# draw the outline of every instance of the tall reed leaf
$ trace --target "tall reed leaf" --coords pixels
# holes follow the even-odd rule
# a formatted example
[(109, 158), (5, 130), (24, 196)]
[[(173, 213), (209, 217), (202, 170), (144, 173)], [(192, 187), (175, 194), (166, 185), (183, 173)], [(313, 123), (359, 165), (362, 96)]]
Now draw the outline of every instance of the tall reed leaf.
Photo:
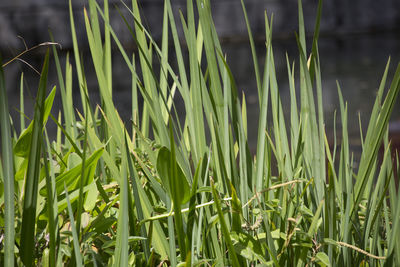
[(36, 246), (34, 237), (35, 235), (37, 198), (38, 190), (39, 174), (41, 166), (41, 153), (42, 133), (44, 118), (44, 108), (49, 58), (49, 50), (47, 50), (41, 74), (36, 101), (33, 125), (32, 134), (29, 150), (28, 164), (26, 176), (25, 180), (24, 199), (22, 222), (20, 237), (21, 235), (20, 249), (21, 259), (26, 266), (31, 266), (35, 263), (33, 255)]
[(5, 266), (14, 266), (14, 248), (15, 230), (14, 226), (15, 222), (14, 199), (14, 167), (13, 158), (14, 158), (12, 145), (11, 132), (11, 127), (8, 106), (8, 101), (3, 70), (2, 63), (2, 59), (0, 56), (0, 116), (1, 138), (1, 156), (3, 171), (4, 193), (5, 216), (4, 219), (5, 230), (4, 255), (4, 262)]

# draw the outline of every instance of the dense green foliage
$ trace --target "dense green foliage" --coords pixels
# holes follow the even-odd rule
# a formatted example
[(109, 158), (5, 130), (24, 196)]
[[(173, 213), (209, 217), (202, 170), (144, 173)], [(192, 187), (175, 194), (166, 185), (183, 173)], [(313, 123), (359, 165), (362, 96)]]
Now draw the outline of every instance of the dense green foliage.
[[(298, 58), (296, 65), (286, 58), (291, 97), (290, 118), (284, 118), (275, 71), (272, 43), (272, 21), (265, 14), (265, 64), (260, 68), (243, 0), (242, 7), (248, 28), (257, 84), (259, 111), (257, 146), (254, 156), (249, 151), (245, 95), (240, 97), (213, 24), (209, 0), (187, 0), (187, 11), (179, 17), (187, 49), (182, 49), (170, 0), (165, 0), (161, 43), (156, 43), (143, 25), (136, 0), (124, 7), (130, 12), (130, 18), (120, 15), (138, 48), (134, 55), (128, 55), (109, 23), (109, 8), (107, 0), (101, 6), (94, 0), (90, 0), (84, 14), (88, 42), (102, 103), (95, 106), (88, 95), (88, 87), (76, 36), (73, 11), (70, 2), (70, 19), (74, 50), (74, 68), (68, 58), (64, 68), (60, 65), (56, 47), (46, 54), (39, 84), (34, 115), (26, 128), (24, 113), (20, 116), (21, 133), (17, 134), (10, 123), (4, 77), (0, 72), (1, 164), (1, 264), (5, 266), (106, 266), (157, 266), (252, 266), (256, 265), (287, 266), (321, 265), (364, 266), (400, 266), (400, 196), (395, 184), (399, 171), (392, 162), (388, 130), (388, 123), (400, 86), (400, 67), (396, 72), (390, 85), (385, 85), (389, 64), (384, 73), (362, 146), (361, 159), (356, 168), (349, 150), (347, 126), (347, 105), (342, 98), (339, 85), (341, 137), (331, 149), (325, 136), (318, 38), (322, 2), (319, 3), (311, 50), (307, 50), (302, 8), (299, 0)], [(112, 41), (119, 50), (131, 72), (132, 88), (132, 120), (123, 123), (112, 100), (113, 89), (111, 47)], [(49, 92), (46, 82), (49, 62), (54, 58), (60, 83)], [(76, 71), (83, 110), (74, 110), (72, 72)], [(61, 95), (62, 109), (55, 118), (51, 111), (56, 92)], [(58, 127), (56, 140), (48, 140), (46, 123), (56, 123)], [(186, 113), (177, 115), (174, 98), (178, 93), (183, 100)], [(172, 42), (176, 58), (168, 58)], [(385, 155), (379, 159), (378, 150), (383, 146)], [(272, 118), (272, 125), (268, 125), (268, 118)], [(295, 98), (297, 89), (301, 98)], [(177, 70), (170, 66), (177, 63)]]

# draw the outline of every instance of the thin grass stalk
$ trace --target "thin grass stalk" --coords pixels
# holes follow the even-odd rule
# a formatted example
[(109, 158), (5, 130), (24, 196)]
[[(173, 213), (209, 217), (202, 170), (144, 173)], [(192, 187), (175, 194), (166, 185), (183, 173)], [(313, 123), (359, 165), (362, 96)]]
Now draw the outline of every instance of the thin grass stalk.
[[(344, 210), (343, 214), (342, 227), (340, 227), (340, 232), (338, 238), (344, 242), (349, 242), (350, 234), (350, 210), (352, 198), (351, 200), (350, 196), (353, 189), (352, 174), (352, 169), (350, 165), (349, 148), (348, 132), (347, 123), (347, 102), (345, 105), (344, 103), (339, 83), (337, 83), (337, 87), (339, 99), (342, 129), (342, 141), (340, 153), (339, 170), (338, 174), (339, 178), (339, 183), (341, 190), (338, 197), (341, 201), (338, 202), (342, 205)], [(343, 257), (347, 262), (350, 256), (348, 248), (343, 248)]]
[(262, 98), (260, 98), (260, 107), (261, 107), (259, 119), (257, 144), (256, 167), (255, 178), (253, 182), (253, 187), (254, 185), (256, 191), (258, 192), (262, 190), (263, 179), (263, 175), (264, 171), (263, 171), (265, 151), (264, 152), (265, 142), (265, 135), (267, 119), (268, 104), (269, 88), (270, 84), (269, 79), (270, 75), (269, 74), (269, 70), (271, 66), (270, 64), (271, 48), (270, 50), (271, 43), (271, 39), (267, 35), (266, 50), (267, 51), (266, 58), (266, 65), (264, 66), (265, 70), (263, 85), (262, 91), (260, 93)]
[(47, 201), (48, 217), (49, 245), (49, 266), (56, 266), (57, 256), (57, 239), (59, 238), (58, 223), (58, 203), (56, 189), (54, 168), (52, 164), (52, 159), (50, 143), (47, 133), (47, 130), (45, 130), (45, 136), (46, 144), (43, 144), (43, 150), (45, 154), (47, 153), (48, 160), (44, 164), (46, 172), (45, 178), (46, 178)]
[[(81, 220), (83, 209), (83, 202), (84, 194), (83, 190), (84, 186), (89, 178), (85, 177), (86, 169), (86, 157), (88, 142), (87, 132), (88, 126), (88, 120), (85, 120), (83, 144), (82, 161), (82, 165), (80, 178), (81, 178), (79, 182), (79, 193), (76, 217), (77, 215), (76, 224), (79, 238), (83, 237), (82, 236), (81, 227)], [(86, 101), (86, 111), (87, 109), (87, 103)]]
[[(132, 0), (131, 3), (132, 7), (132, 11), (135, 17), (139, 20), (135, 22), (135, 30), (138, 43), (137, 43), (141, 50), (141, 52), (139, 55), (139, 59), (143, 75), (144, 87), (149, 90), (156, 88), (153, 86), (151, 77), (148, 75), (149, 69), (148, 65), (146, 62), (150, 56), (150, 51), (143, 30), (141, 22), (141, 17), (139, 13), (139, 9), (138, 4), (136, 0)], [(149, 131), (149, 122), (150, 124), (149, 115), (149, 108), (147, 102), (143, 106), (142, 116), (141, 123), (142, 121), (141, 131), (143, 132), (144, 136), (148, 137)], [(151, 94), (154, 96), (156, 94)]]
[[(276, 78), (274, 58), (273, 50), (270, 44), (270, 51), (269, 64), (271, 65), (269, 69), (270, 80), (270, 87), (271, 101), (273, 124), (273, 130), (275, 139), (276, 155), (279, 170), (283, 179), (292, 179), (293, 173), (289, 147), (285, 122), (282, 105), (281, 103), (278, 85)], [(270, 36), (272, 33), (272, 18), (270, 27), (266, 21), (266, 31)]]
[(215, 202), (215, 205), (217, 210), (219, 221), (221, 225), (222, 231), (223, 236), (228, 248), (229, 256), (230, 257), (232, 266), (240, 266), (235, 250), (233, 246), (232, 241), (230, 236), (230, 232), (224, 218), (220, 201), (217, 191), (216, 192), (214, 181), (211, 180), (211, 184), (213, 197)]
[[(109, 89), (112, 96), (112, 62), (111, 43), (111, 39), (110, 32), (109, 28), (105, 25), (104, 26), (104, 46), (103, 51), (104, 71), (105, 75), (106, 73), (107, 86)], [(104, 15), (106, 19), (105, 20), (104, 24), (106, 24), (109, 19), (109, 5), (108, 0), (104, 0), (103, 2), (104, 8)]]
[(22, 71), (20, 81), (20, 131), (22, 132), (25, 128), (25, 120), (24, 103), (24, 90), (23, 86), (24, 82), (24, 74)]
[[(139, 146), (138, 141), (138, 139), (136, 139), (136, 127), (141, 124), (140, 123), (139, 119), (140, 117), (139, 113), (138, 96), (137, 82), (136, 81), (134, 75), (132, 75), (131, 87), (132, 109), (132, 142), (135, 148)], [(135, 55), (133, 52), (132, 57), (132, 66), (135, 67)], [(137, 70), (133, 69), (134, 73)]]
[[(72, 90), (72, 68), (69, 62), (69, 53), (66, 58), (65, 79), (65, 83), (63, 77), (58, 54), (57, 50), (55, 46), (53, 46), (52, 49), (54, 57), (57, 73), (57, 78), (58, 78), (62, 104), (63, 110), (64, 119), (66, 127), (65, 128), (68, 132), (70, 136), (74, 139), (77, 134), (76, 132), (75, 119), (73, 107)], [(53, 41), (53, 36), (51, 32), (49, 32), (51, 40)], [(68, 148), (71, 146), (69, 142), (65, 142)]]
[[(146, 203), (141, 204), (143, 203), (142, 202), (140, 198), (140, 194), (139, 189), (141, 185), (140, 184), (137, 177), (138, 177), (136, 170), (132, 161), (131, 155), (130, 155), (128, 146), (126, 140), (125, 143), (125, 153), (129, 155), (127, 158), (128, 169), (129, 171), (131, 181), (134, 200), (136, 209), (137, 217), (139, 221), (143, 221), (145, 219), (144, 214), (143, 208)], [(140, 230), (141, 236), (145, 238), (142, 242), (144, 253), (147, 261), (148, 259), (149, 261), (150, 253), (150, 246), (149, 242), (147, 238), (147, 233), (146, 229), (145, 224), (140, 225)]]
[(66, 198), (68, 211), (70, 222), (70, 226), (72, 234), (73, 241), (74, 259), (74, 264), (79, 267), (83, 266), (82, 255), (80, 249), (79, 239), (77, 231), (75, 224), (74, 217), (70, 200), (69, 196), (68, 191), (65, 184), (64, 185)]
[[(291, 120), (290, 121), (290, 133), (291, 139), (293, 144), (299, 144), (299, 141), (301, 141), (301, 138), (299, 138), (300, 132), (299, 120), (298, 111), (297, 98), (295, 90), (294, 71), (294, 63), (293, 63), (291, 68), (290, 66), (289, 59), (287, 53), (286, 56), (286, 62), (288, 74), (290, 93), (290, 107), (291, 105), (290, 116)], [(296, 150), (297, 147), (292, 145), (291, 147), (292, 149), (291, 153), (292, 152), (291, 156), (292, 158), (293, 168), (296, 169), (299, 162), (296, 157), (298, 152), (300, 151)]]
[[(84, 79), (84, 75), (80, 57), (80, 54), (78, 46), (77, 37), (75, 26), (74, 16), (73, 11), (72, 4), (71, 0), (69, 0), (69, 10), (70, 20), (71, 34), (73, 46), (74, 55), (76, 71), (78, 79), (79, 88), (81, 97), (81, 102), (83, 107), (85, 107), (85, 103), (86, 101), (84, 96), (88, 94), (86, 80)], [(88, 114), (86, 110), (83, 110), (84, 114), (87, 119), (89, 114)]]
[[(199, 20), (201, 24), (202, 34), (204, 40), (204, 44), (205, 52), (207, 60), (211, 84), (210, 89), (210, 95), (213, 100), (214, 106), (217, 122), (222, 123), (223, 119), (223, 100), (221, 84), (218, 66), (215, 51), (217, 45), (214, 41), (213, 31), (214, 27), (213, 27), (210, 8), (210, 4), (209, 0), (197, 0), (197, 5), (199, 16)], [(206, 110), (206, 114), (208, 117), (209, 112), (212, 112)]]
[[(128, 150), (125, 149), (125, 152), (122, 157), (121, 172), (120, 195), (120, 202), (118, 218), (117, 227), (117, 235), (115, 251), (115, 266), (128, 266), (129, 248), (128, 240), (129, 234), (129, 228), (128, 205), (128, 192), (129, 186), (128, 179), (127, 166), (128, 162), (127, 161), (130, 156)], [(126, 143), (127, 138), (125, 138)], [(125, 147), (127, 146), (125, 143)]]
[[(8, 106), (8, 101), (5, 83), (3, 68), (4, 67), (0, 66), (0, 115), (1, 145), (2, 149), (1, 152), (2, 170), (4, 186), (4, 207), (5, 205), (4, 218), (4, 262), (5, 266), (14, 266), (14, 253), (15, 231), (14, 225), (15, 221), (14, 194), (14, 165), (13, 158), (14, 160), (11, 132), (11, 127)], [(21, 77), (21, 82), (23, 79), (23, 74)], [(0, 55), (0, 63), (2, 59)]]
[(196, 131), (196, 136), (198, 147), (198, 152), (200, 156), (204, 155), (207, 149), (204, 125), (203, 106), (201, 94), (200, 81), (201, 77), (202, 79), (200, 65), (201, 67), (201, 57), (203, 44), (202, 39), (202, 35), (200, 22), (198, 22), (197, 35), (196, 34), (196, 27), (195, 22), (194, 9), (192, 0), (187, 0), (187, 16), (188, 32), (189, 38), (186, 38), (189, 50), (189, 57), (190, 75), (191, 81), (190, 88), (191, 98), (193, 105), (194, 116)]
[[(244, 2), (245, 1), (241, 0), (242, 9), (246, 24), (249, 40), (252, 54), (252, 58), (254, 66), (255, 75), (258, 93), (258, 98), (259, 100), (263, 99), (263, 97), (262, 88), (265, 86), (262, 86), (259, 68), (258, 59), (258, 58), (255, 47), (254, 40), (250, 25), (248, 18), (247, 13)], [(262, 109), (261, 101), (260, 103), (259, 101), (260, 109)]]
[[(160, 76), (159, 80), (160, 90), (159, 102), (162, 103), (163, 99), (167, 99), (168, 77), (168, 72), (167, 67), (168, 61), (169, 41), (168, 34), (169, 36), (168, 24), (168, 20), (167, 1), (165, 1), (164, 4), (163, 20), (162, 27), (162, 36), (161, 49), (162, 55), (160, 59)], [(168, 122), (168, 114), (169, 112), (165, 106), (163, 105), (161, 108), (165, 124)]]
[(199, 161), (198, 160), (200, 156), (196, 146), (196, 135), (197, 130), (194, 123), (194, 115), (192, 111), (193, 106), (191, 105), (191, 101), (189, 89), (189, 85), (187, 77), (184, 63), (180, 44), (174, 17), (172, 11), (170, 0), (166, 0), (166, 5), (168, 13), (168, 16), (171, 27), (171, 31), (175, 48), (175, 52), (177, 59), (180, 79), (182, 87), (179, 88), (182, 96), (184, 100), (186, 112), (186, 118), (188, 126), (191, 131), (189, 132), (191, 141), (194, 151), (193, 155), (195, 161)]

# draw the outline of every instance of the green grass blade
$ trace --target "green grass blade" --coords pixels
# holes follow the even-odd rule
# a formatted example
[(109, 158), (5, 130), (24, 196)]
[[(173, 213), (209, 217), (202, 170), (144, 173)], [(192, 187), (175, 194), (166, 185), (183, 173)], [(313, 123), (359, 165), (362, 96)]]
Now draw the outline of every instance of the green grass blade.
[[(84, 75), (82, 66), (81, 61), (80, 54), (78, 46), (77, 37), (75, 26), (74, 16), (73, 11), (72, 4), (71, 0), (69, 0), (69, 10), (70, 18), (71, 36), (72, 38), (74, 55), (76, 71), (78, 78), (79, 87), (80, 91), (81, 99), (82, 106), (85, 107), (85, 95), (87, 95), (87, 86), (85, 78), (84, 80)], [(84, 109), (84, 113), (87, 118), (89, 114), (86, 110), (85, 111)]]
[[(124, 153), (122, 160), (121, 172), (120, 197), (120, 202), (118, 218), (117, 229), (117, 235), (115, 253), (115, 266), (128, 266), (128, 259), (129, 247), (128, 243), (129, 231), (128, 202), (128, 190), (129, 186), (127, 176), (127, 163), (128, 157), (130, 157), (129, 153)], [(126, 149), (125, 152), (129, 152)]]
[[(58, 223), (58, 203), (55, 185), (55, 173), (53, 165), (47, 160), (44, 165), (45, 165), (46, 175), (45, 174), (46, 179), (47, 201), (48, 216), (49, 244), (49, 262), (50, 266), (56, 266), (57, 256), (57, 239), (59, 238)], [(48, 154), (48, 158), (50, 159), (52, 158), (49, 138), (45, 129), (46, 144), (43, 144), (43, 151)]]
[[(241, 0), (241, 2), (243, 13), (245, 20), (249, 39), (252, 55), (252, 59), (253, 61), (257, 87), (258, 91), (258, 98), (259, 100), (263, 99), (262, 87), (260, 75), (259, 70), (258, 58), (255, 47), (254, 40), (250, 25), (248, 18), (247, 13), (244, 2), (245, 1)], [(259, 103), (261, 108), (262, 107), (261, 103)], [(268, 35), (267, 38), (268, 40)]]
[(25, 128), (25, 122), (24, 105), (24, 91), (23, 87), (24, 79), (24, 75), (25, 74), (21, 73), (20, 86), (20, 127), (21, 133)]
[(388, 122), (400, 89), (400, 64), (399, 64), (386, 97), (383, 103), (382, 108), (375, 120), (371, 120), (370, 123), (376, 127), (369, 127), (365, 141), (365, 148), (362, 155), (356, 182), (353, 193), (354, 199), (350, 215), (352, 215), (360, 202), (369, 179), (373, 164), (375, 162), (377, 153), (383, 137), (384, 132), (388, 124)]
[(76, 227), (75, 226), (74, 216), (70, 200), (67, 188), (65, 186), (65, 191), (67, 204), (71, 230), (73, 238), (73, 246), (74, 250), (75, 262), (74, 262), (78, 267), (83, 266), (82, 255), (80, 249), (79, 239)]
[[(5, 237), (4, 246), (4, 262), (5, 266), (14, 266), (14, 246), (15, 234), (14, 223), (15, 219), (14, 200), (14, 168), (13, 157), (14, 159), (13, 151), (11, 133), (11, 127), (8, 106), (8, 101), (3, 70), (2, 66), (0, 64), (0, 112), (1, 146), (1, 157), (3, 173), (4, 191), (4, 203), (5, 207), (4, 216), (4, 233)], [(0, 56), (0, 62), (2, 62), (2, 58)], [(23, 125), (21, 125), (21, 129), (23, 129)]]
[[(88, 142), (87, 136), (88, 120), (85, 120), (84, 130), (84, 134), (83, 143), (84, 141), (83, 147), (81, 171), (81, 178), (79, 182), (79, 195), (77, 207), (76, 218), (76, 228), (79, 234), (79, 237), (81, 237), (81, 220), (83, 208), (83, 197), (84, 199), (83, 190), (84, 186), (86, 185), (85, 182), (87, 183), (89, 178), (85, 177), (86, 167), (86, 157)], [(86, 103), (86, 111), (87, 109), (87, 101)]]
[[(141, 201), (140, 196), (139, 187), (141, 186), (138, 180), (138, 176), (131, 157), (127, 143), (126, 141), (125, 144), (125, 152), (127, 155), (127, 162), (131, 179), (133, 194), (138, 220), (142, 222), (145, 218), (144, 216), (143, 207), (144, 203)], [(145, 224), (141, 224), (140, 230), (141, 236), (145, 238), (142, 242), (144, 249), (144, 253), (147, 260), (149, 259), (150, 255), (149, 244), (147, 240), (147, 233), (146, 229)]]
[(35, 242), (34, 238), (36, 222), (36, 214), (37, 200), (40, 166), (42, 133), (44, 117), (44, 106), (46, 91), (49, 57), (49, 50), (46, 54), (39, 84), (37, 100), (36, 100), (34, 120), (31, 143), (29, 150), (28, 164), (24, 194), (24, 201), (21, 231), (21, 235), (23, 238), (20, 247), (21, 259), (26, 266), (32, 266), (33, 260), (33, 253), (35, 246)]
[(228, 247), (229, 257), (230, 257), (232, 266), (240, 266), (235, 249), (234, 249), (232, 241), (228, 227), (225, 221), (224, 215), (223, 214), (219, 196), (218, 197), (218, 193), (216, 190), (215, 185), (213, 181), (211, 181), (212, 192), (215, 203), (216, 208), (217, 210), (218, 216), (222, 231), (222, 234), (226, 243)]

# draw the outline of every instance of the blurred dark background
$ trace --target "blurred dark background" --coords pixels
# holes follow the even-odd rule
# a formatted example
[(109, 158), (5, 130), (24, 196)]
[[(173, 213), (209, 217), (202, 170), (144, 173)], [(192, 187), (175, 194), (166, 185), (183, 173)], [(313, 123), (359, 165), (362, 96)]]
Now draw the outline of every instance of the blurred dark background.
[[(338, 107), (336, 80), (340, 83), (345, 100), (349, 101), (349, 129), (355, 145), (359, 144), (359, 135), (358, 114), (360, 115), (363, 128), (366, 129), (368, 118), (387, 60), (391, 55), (392, 66), (389, 74), (393, 74), (394, 69), (400, 60), (400, 0), (324, 0), (319, 47), (323, 80), (324, 107), (328, 137), (333, 135), (333, 116)], [(13, 57), (25, 49), (49, 40), (48, 28), (52, 31), (56, 42), (61, 44), (60, 54), (63, 67), (67, 52), (72, 52), (72, 46), (68, 6), (68, 0), (18, 0), (10, 1), (0, 0), (0, 50), (3, 56), (3, 62)], [(249, 129), (250, 139), (256, 140), (256, 129), (258, 115), (257, 94), (250, 48), (240, 0), (211, 0), (214, 21), (225, 53), (236, 79), (239, 89), (245, 91), (249, 108)], [(244, 0), (260, 57), (260, 64), (263, 64), (264, 44), (264, 9), (269, 15), (274, 14), (273, 40), (279, 86), (284, 106), (289, 104), (289, 97), (285, 53), (288, 53), (290, 59), (298, 62), (296, 42), (294, 36), (298, 26), (298, 9), (296, 0)], [(10, 104), (14, 119), (18, 115), (20, 74), (23, 70), (25, 77), (25, 88), (26, 112), (28, 116), (32, 110), (33, 100), (39, 77), (26, 63), (16, 61), (5, 67), (5, 71)], [(124, 118), (130, 118), (130, 84), (129, 73), (116, 49), (113, 57), (114, 81), (114, 102)], [(94, 99), (98, 98), (95, 75), (91, 70), (90, 55), (87, 45), (83, 14), (83, 8), (87, 3), (82, 0), (72, 0), (75, 21), (80, 49), (83, 51), (85, 67), (88, 71), (89, 88)], [(164, 0), (139, 0), (141, 11), (145, 18), (145, 23), (157, 41), (161, 36), (162, 15)], [(111, 23), (118, 36), (127, 50), (135, 51), (132, 39), (120, 16), (114, 6), (118, 7), (126, 17), (131, 18), (123, 4), (118, 0), (109, 0)], [(304, 17), (308, 34), (312, 35), (318, 0), (303, 0)], [(45, 49), (41, 48), (30, 52), (22, 58), (35, 68), (40, 69)], [(171, 0), (178, 24), (179, 9), (185, 14), (186, 0)], [(392, 130), (400, 129), (400, 111), (397, 105), (392, 118)], [(48, 85), (58, 85), (53, 61)], [(80, 98), (76, 97), (75, 104), (79, 107)], [(129, 7), (131, 1), (125, 1)]]
[[(70, 35), (68, 5), (68, 0), (17, 0), (9, 1), (1, 0), (0, 5), (0, 47), (2, 51), (13, 51), (21, 48), (21, 43), (17, 36), (22, 36), (29, 46), (49, 40), (47, 32), (48, 27), (53, 31), (56, 40), (62, 44), (64, 49), (70, 49), (72, 45)], [(321, 22), (321, 31), (323, 35), (330, 35), (337, 36), (346, 34), (377, 33), (399, 30), (400, 22), (400, 0), (355, 0), (351, 1), (343, 0), (324, 0), (323, 5), (323, 18)], [(260, 37), (264, 36), (264, 10), (275, 15), (274, 24), (275, 37), (291, 37), (297, 28), (297, 0), (244, 0), (254, 34)], [(241, 40), (247, 37), (240, 0), (211, 0), (213, 15), (219, 35), (222, 39), (235, 40)], [(147, 23), (155, 38), (160, 37), (164, 0), (139, 0), (142, 10), (146, 17)], [(82, 13), (82, 8), (87, 2), (83, 0), (71, 0), (75, 14), (79, 40), (84, 38), (85, 32)], [(303, 0), (303, 6), (306, 25), (309, 30), (313, 29), (315, 14), (318, 0)], [(111, 21), (123, 42), (131, 40), (123, 36), (129, 36), (128, 32), (116, 10), (111, 10)], [(176, 15), (179, 9), (185, 10), (186, 0), (171, 0)], [(110, 7), (117, 5), (126, 15), (127, 13), (120, 0), (109, 0)], [(131, 1), (125, 1), (129, 6)]]

